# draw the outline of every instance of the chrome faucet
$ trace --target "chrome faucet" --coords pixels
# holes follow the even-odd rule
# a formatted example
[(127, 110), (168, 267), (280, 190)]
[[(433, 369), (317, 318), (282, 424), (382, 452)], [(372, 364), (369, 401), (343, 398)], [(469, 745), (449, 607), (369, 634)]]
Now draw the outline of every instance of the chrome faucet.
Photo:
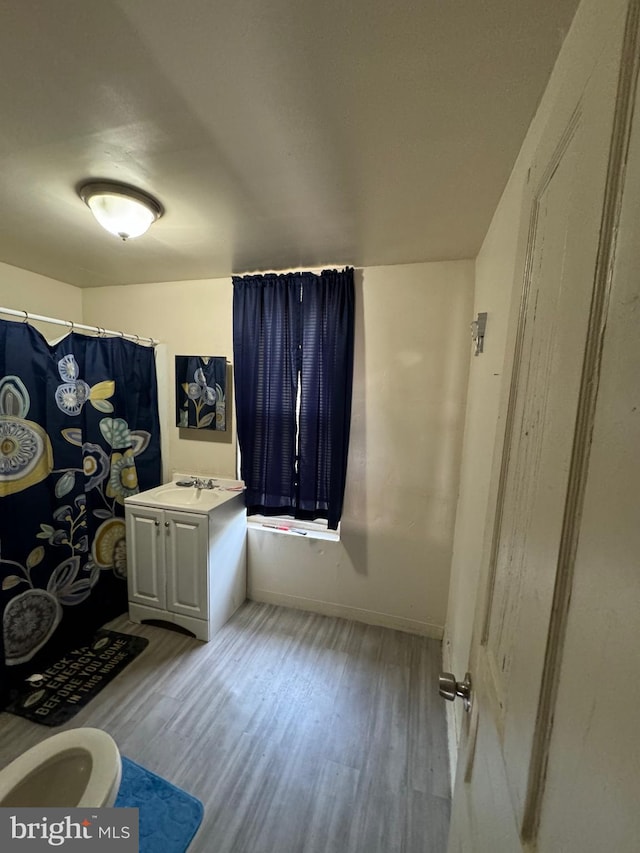
[(212, 478), (205, 479), (194, 476), (192, 476), (191, 481), (191, 485), (197, 489), (213, 489), (215, 486)]

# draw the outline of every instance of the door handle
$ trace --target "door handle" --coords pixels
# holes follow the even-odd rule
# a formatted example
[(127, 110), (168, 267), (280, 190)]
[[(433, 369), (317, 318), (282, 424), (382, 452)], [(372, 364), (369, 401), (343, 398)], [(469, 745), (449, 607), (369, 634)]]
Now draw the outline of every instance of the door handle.
[(465, 711), (470, 711), (472, 704), (472, 682), (470, 673), (466, 672), (464, 681), (458, 682), (452, 673), (442, 672), (439, 677), (439, 695), (449, 701), (454, 701), (457, 696), (462, 698)]

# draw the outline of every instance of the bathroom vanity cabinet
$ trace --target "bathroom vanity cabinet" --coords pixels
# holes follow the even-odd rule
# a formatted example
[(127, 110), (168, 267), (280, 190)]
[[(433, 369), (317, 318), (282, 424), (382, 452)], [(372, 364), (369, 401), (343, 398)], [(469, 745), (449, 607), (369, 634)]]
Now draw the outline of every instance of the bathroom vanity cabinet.
[(126, 499), (125, 504), (127, 539), (129, 614), (131, 621), (160, 620), (176, 624), (188, 630), (201, 640), (208, 641), (246, 598), (246, 515), (242, 493), (218, 490), (206, 495), (205, 490), (181, 490), (172, 483)]

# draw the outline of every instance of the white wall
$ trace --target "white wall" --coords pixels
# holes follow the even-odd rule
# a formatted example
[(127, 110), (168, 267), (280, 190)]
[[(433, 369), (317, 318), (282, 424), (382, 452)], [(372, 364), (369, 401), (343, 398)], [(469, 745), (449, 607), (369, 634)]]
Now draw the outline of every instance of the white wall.
[[(356, 272), (356, 348), (351, 441), (341, 543), (282, 535), (265, 530), (251, 530), (249, 538), (249, 593), (254, 598), (344, 615), (442, 637), (446, 609), (469, 357), (474, 267), (470, 261), (371, 268)], [(174, 383), (173, 358), (175, 354), (232, 355), (232, 287), (229, 279), (88, 289), (83, 292), (85, 322), (160, 338), (168, 346), (170, 386)], [(205, 434), (169, 427), (169, 470), (227, 476), (235, 476), (235, 424), (227, 434)], [(167, 416), (173, 425), (174, 387), (170, 388)]]
[[(158, 339), (164, 343), (158, 358), (167, 362), (158, 364), (158, 376), (168, 377), (168, 388), (164, 388), (161, 421), (168, 458), (164, 460), (164, 469), (169, 478), (175, 472), (191, 473), (232, 478), (236, 476), (235, 422), (231, 419), (230, 428), (225, 432), (178, 429), (175, 425), (175, 355), (197, 354), (232, 357), (232, 289), (230, 279), (217, 279), (83, 289), (83, 310), (86, 323)], [(227, 380), (227, 411), (231, 410), (233, 403), (230, 370)]]
[[(0, 306), (13, 309), (26, 311), (75, 322), (82, 322), (82, 290), (76, 287), (36, 273), (31, 272), (0, 262)], [(67, 330), (60, 326), (33, 321), (32, 325), (39, 329), (47, 339), (52, 340), (65, 334)], [(10, 316), (0, 315), (4, 320), (13, 320)]]
[(356, 341), (351, 443), (341, 542), (327, 542), (251, 529), (249, 537), (250, 593), (253, 598), (318, 610), (441, 637), (446, 607), (463, 422), (464, 394), (468, 365), (474, 264), (467, 262), (365, 268), (358, 278)]

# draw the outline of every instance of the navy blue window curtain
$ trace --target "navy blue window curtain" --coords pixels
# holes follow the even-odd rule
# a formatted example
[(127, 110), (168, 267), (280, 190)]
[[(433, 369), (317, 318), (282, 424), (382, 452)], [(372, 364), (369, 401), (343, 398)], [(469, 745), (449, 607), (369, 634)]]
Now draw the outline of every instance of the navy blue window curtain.
[(5, 680), (44, 659), (55, 650), (66, 650), (85, 641), (96, 628), (127, 609), (127, 570), (124, 507), (124, 498), (161, 483), (160, 437), (154, 350), (120, 338), (94, 338), (74, 333), (52, 346), (29, 324), (0, 320), (0, 614), (1, 618), (0, 671)]
[(336, 529), (342, 513), (347, 466), (352, 390), (354, 335), (354, 294), (353, 270), (327, 270), (318, 275), (308, 272), (233, 277), (234, 370), (238, 437), (241, 456), (241, 475), (246, 485), (245, 498), (249, 514), (289, 515), (299, 519), (327, 519), (329, 529)]

